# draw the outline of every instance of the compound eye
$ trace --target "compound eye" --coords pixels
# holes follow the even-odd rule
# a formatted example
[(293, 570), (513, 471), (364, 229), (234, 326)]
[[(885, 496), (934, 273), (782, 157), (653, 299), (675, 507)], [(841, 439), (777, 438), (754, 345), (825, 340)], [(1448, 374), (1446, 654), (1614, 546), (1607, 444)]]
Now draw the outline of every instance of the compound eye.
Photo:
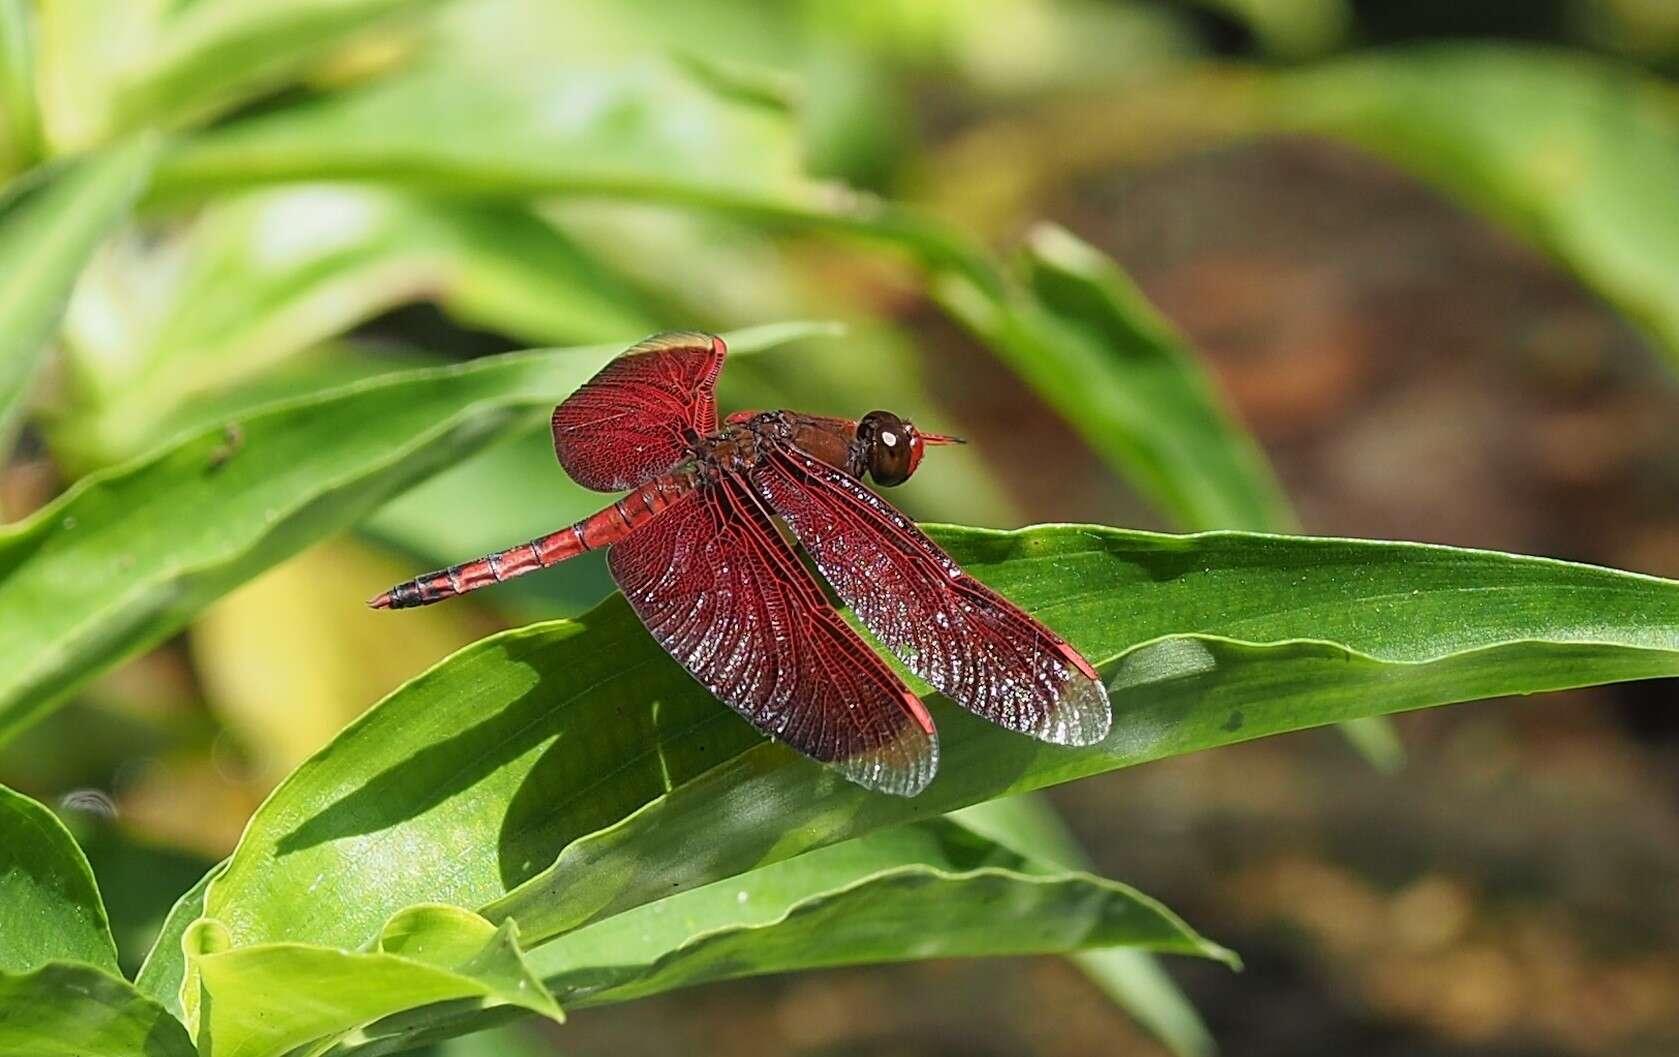
[(893, 486), (903, 483), (913, 472), (918, 461), (914, 431), (907, 423), (889, 412), (875, 411), (870, 413), (859, 423), (858, 436), (866, 447), (868, 473), (878, 485)]

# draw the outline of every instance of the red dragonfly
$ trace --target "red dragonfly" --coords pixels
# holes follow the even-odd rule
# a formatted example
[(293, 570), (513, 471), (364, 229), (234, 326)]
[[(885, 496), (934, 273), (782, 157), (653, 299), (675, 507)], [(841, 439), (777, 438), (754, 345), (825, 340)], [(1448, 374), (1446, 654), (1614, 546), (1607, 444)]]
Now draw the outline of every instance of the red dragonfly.
[(652, 636), (705, 687), (762, 731), (869, 788), (908, 797), (921, 791), (936, 773), (939, 752), (934, 723), (921, 701), (842, 617), (774, 524), (778, 515), (835, 591), (867, 628), (911, 670), (957, 703), (1004, 728), (1061, 745), (1086, 745), (1104, 738), (1111, 721), (1106, 689), (1094, 668), (1061, 637), (967, 574), (915, 525), (860, 482), (866, 472), (879, 486), (900, 485), (917, 469), (926, 446), (953, 443), (955, 438), (925, 433), (890, 412), (874, 411), (857, 421), (780, 411), (734, 413), (719, 426), (714, 391), (727, 351), (721, 338), (696, 332), (654, 335), (619, 356), (553, 412), (552, 431), (559, 462), (571, 477), (589, 489), (630, 493), (572, 527), (397, 585), (369, 602), (378, 609), (428, 605), (607, 546), (610, 573)]

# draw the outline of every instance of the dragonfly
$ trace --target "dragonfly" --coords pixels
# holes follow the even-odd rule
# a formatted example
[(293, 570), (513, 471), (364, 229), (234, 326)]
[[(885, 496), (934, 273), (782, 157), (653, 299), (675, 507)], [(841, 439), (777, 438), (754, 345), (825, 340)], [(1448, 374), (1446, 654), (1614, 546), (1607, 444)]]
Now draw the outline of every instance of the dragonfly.
[(556, 455), (566, 473), (587, 489), (628, 493), (590, 517), (545, 536), (398, 584), (368, 602), (378, 610), (430, 605), (606, 547), (610, 574), (652, 637), (704, 687), (761, 731), (865, 787), (905, 797), (920, 793), (938, 771), (939, 747), (934, 721), (922, 701), (844, 618), (779, 527), (778, 518), (842, 602), (905, 667), (957, 704), (1010, 731), (1060, 745), (1091, 745), (1106, 736), (1112, 719), (1106, 688), (1096, 669), (1066, 640), (966, 572), (911, 521), (862, 482), (894, 487), (914, 475), (927, 448), (961, 441), (921, 430), (893, 413), (876, 410), (854, 420), (784, 411), (740, 411), (719, 422), (714, 390), (728, 352), (723, 340), (707, 333), (655, 334), (617, 357), (553, 411), (551, 426)]

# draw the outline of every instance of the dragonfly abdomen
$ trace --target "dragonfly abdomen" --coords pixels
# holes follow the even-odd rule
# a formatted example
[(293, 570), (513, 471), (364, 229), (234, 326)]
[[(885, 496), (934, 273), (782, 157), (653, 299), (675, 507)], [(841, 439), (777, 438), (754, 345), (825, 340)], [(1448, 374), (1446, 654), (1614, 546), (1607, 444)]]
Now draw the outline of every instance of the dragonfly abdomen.
[(570, 526), (492, 554), (421, 575), (397, 585), (368, 601), (374, 609), (405, 609), (431, 604), (563, 562), (580, 554), (616, 543), (695, 486), (696, 478), (692, 470), (682, 470), (650, 481), (598, 512)]

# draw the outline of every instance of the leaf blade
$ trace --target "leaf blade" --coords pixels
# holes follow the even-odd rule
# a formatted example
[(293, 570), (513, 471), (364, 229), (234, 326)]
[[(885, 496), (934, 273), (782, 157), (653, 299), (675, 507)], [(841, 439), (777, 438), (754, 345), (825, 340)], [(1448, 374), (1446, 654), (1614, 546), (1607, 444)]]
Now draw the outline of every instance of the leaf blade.
[(32, 1057), (194, 1057), (196, 1051), (181, 1024), (159, 1005), (135, 991), (126, 981), (87, 965), (54, 961), (22, 975), (0, 970), (0, 1007), (6, 1014), (0, 1021), (0, 1052), (26, 1054)]
[[(568, 1008), (585, 1008), (730, 978), (835, 966), (908, 960), (931, 956), (970, 956), (1074, 950), (1106, 943), (1152, 944), (1229, 961), (1229, 952), (1204, 940), (1155, 902), (1127, 888), (1077, 871), (1052, 870), (947, 819), (935, 818), (875, 833), (676, 895), (576, 931), (531, 952), (530, 963)], [(372, 1027), (364, 1034), (369, 1052), (387, 1052), (421, 1040), (470, 1031), (494, 1014), (434, 1010), (432, 1015)]]
[[(532, 943), (671, 893), (926, 814), (1155, 758), (1292, 729), (1431, 704), (1679, 672), (1679, 583), (1555, 561), (1423, 545), (1221, 533), (1181, 537), (1064, 525), (1012, 533), (935, 526), (932, 534), (973, 572), (1062, 631), (1109, 674), (1117, 722), (1107, 742), (1088, 750), (1064, 750), (1006, 734), (938, 700), (932, 702), (945, 748), (940, 777), (913, 801), (870, 795), (780, 746), (766, 744), (659, 652), (618, 598), (579, 620), (532, 626), (481, 641), (385, 699), (289, 779), (260, 811), (206, 904), (244, 943), (289, 933), (315, 942), (364, 936), (389, 909), (427, 896), (517, 918)], [(380, 863), (394, 853), (420, 864), (396, 876)], [(344, 907), (327, 918), (310, 907), (322, 900)], [(302, 897), (317, 876), (334, 889)]]
[(135, 978), (135, 986), (143, 994), (162, 1005), (179, 1020), (184, 1017), (180, 993), (186, 970), (186, 955), (181, 944), (188, 929), (203, 913), (205, 892), (211, 880), (220, 873), (225, 864), (219, 862), (179, 898), (169, 911)]
[(279, 87), (353, 36), (405, 15), (422, 15), (440, 0), (303, 0), (281, 5), (224, 2), (191, 6), (164, 20), (138, 68), (111, 92), (113, 126), (120, 129), (157, 125), (174, 127), (206, 118), (264, 90)]
[(7, 926), (0, 934), (0, 971), (25, 972), (52, 961), (83, 962), (114, 974), (118, 972), (116, 946), (90, 865), (72, 836), (52, 812), (34, 800), (0, 784), (0, 906), (5, 908)]
[(400, 910), (384, 925), (373, 949), (358, 951), (284, 942), (229, 948), (224, 931), (212, 917), (198, 920), (184, 937), (189, 963), (187, 1012), (202, 1051), (238, 1057), (277, 1057), (305, 1046), (323, 1047), (370, 1022), (420, 1006), (463, 999), (489, 999), (562, 1021), (560, 1007), (525, 963), (511, 922), (498, 928), (470, 912), (449, 906), (421, 905)]

